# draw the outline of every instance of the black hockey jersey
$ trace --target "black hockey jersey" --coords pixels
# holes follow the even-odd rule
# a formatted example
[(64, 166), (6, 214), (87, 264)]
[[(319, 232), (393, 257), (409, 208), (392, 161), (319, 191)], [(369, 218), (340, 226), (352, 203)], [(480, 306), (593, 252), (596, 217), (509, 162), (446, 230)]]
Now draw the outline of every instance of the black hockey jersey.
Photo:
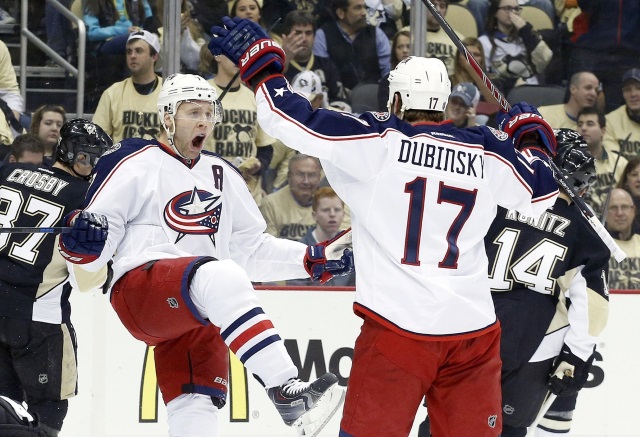
[[(57, 235), (45, 233), (19, 234), (14, 233), (0, 233), (0, 316), (52, 323), (68, 322), (70, 315), (70, 306), (68, 300), (71, 288), (67, 281), (68, 275), (66, 263), (58, 251)], [(72, 210), (81, 208), (89, 183), (73, 176), (58, 168), (22, 163), (4, 165), (0, 170), (0, 227), (48, 227), (61, 226), (63, 217)]]
[[(592, 354), (596, 337), (604, 327), (608, 311), (608, 291), (606, 282), (610, 252), (576, 207), (559, 197), (554, 206), (548, 210), (536, 221), (521, 216), (516, 212), (500, 208), (485, 238), (485, 244), (489, 261), (489, 274), (493, 299), (502, 328), (502, 352), (512, 359), (527, 362), (539, 347), (546, 335), (562, 332), (562, 336), (555, 341), (561, 346), (564, 340), (575, 354), (586, 360)], [(556, 352), (550, 350), (544, 355), (550, 359)]]

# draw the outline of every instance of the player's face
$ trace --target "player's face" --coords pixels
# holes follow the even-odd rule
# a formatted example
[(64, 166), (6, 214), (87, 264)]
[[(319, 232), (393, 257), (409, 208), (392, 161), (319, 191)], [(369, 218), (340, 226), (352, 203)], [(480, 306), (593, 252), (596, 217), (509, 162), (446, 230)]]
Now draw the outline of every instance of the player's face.
[(60, 113), (51, 111), (43, 113), (38, 132), (38, 135), (48, 148), (57, 145), (60, 134), (60, 130), (64, 122), (63, 116)]
[(297, 38), (301, 38), (299, 45), (299, 50), (296, 54), (296, 59), (303, 60), (308, 60), (311, 54), (314, 42), (314, 32), (312, 24), (301, 24), (292, 26), (291, 31), (292, 35)]
[(151, 56), (149, 44), (141, 39), (134, 39), (126, 45), (126, 54), (127, 66), (133, 76), (145, 74), (153, 70), (155, 60), (157, 55)]
[(247, 19), (256, 23), (258, 23), (261, 17), (259, 6), (255, 0), (238, 0), (236, 7), (236, 16), (238, 17)]
[(365, 3), (365, 0), (350, 0), (348, 8), (345, 10), (338, 10), (339, 17), (344, 27), (352, 31), (358, 31), (367, 26), (367, 15)]
[(600, 126), (597, 114), (587, 114), (579, 116), (577, 122), (578, 132), (582, 135), (589, 147), (598, 146), (602, 143), (602, 141), (605, 131), (605, 129)]
[(175, 132), (173, 138), (174, 144), (179, 153), (184, 157), (190, 159), (194, 159), (198, 157), (203, 148), (204, 143), (206, 139), (211, 133), (215, 124), (215, 112), (214, 105), (206, 101), (185, 101), (180, 104), (174, 117), (175, 127)]
[(626, 175), (626, 179), (625, 188), (630, 192), (632, 196), (640, 198), (640, 165), (638, 165)]
[(410, 38), (404, 35), (399, 35), (396, 41), (396, 45), (394, 49), (397, 60), (401, 61), (407, 58), (410, 54)]
[(635, 206), (630, 196), (622, 190), (614, 189), (611, 194), (609, 206), (607, 212), (607, 217), (606, 222), (609, 229), (616, 232), (626, 232), (631, 229), (633, 220), (635, 215)]
[(623, 85), (622, 89), (625, 102), (628, 109), (633, 112), (640, 112), (640, 82), (633, 80), (627, 80)]
[(591, 107), (595, 106), (600, 87), (600, 83), (596, 76), (590, 73), (585, 73), (581, 75), (580, 79), (576, 85), (569, 88), (574, 99), (581, 108), (586, 107)]
[(312, 215), (318, 226), (322, 231), (330, 235), (334, 235), (338, 233), (339, 229), (344, 217), (344, 207), (342, 201), (336, 196), (332, 197), (325, 197), (319, 200), (316, 211), (312, 212)]
[(93, 170), (92, 160), (95, 165), (96, 159), (92, 159), (92, 157), (89, 153), (83, 152), (77, 152), (76, 155), (74, 164), (73, 168), (76, 173), (82, 176), (89, 176)]
[(302, 205), (306, 205), (310, 204), (313, 195), (319, 184), (321, 171), (316, 161), (310, 158), (297, 161), (293, 164), (290, 172), (288, 176), (288, 181), (292, 194), (296, 201)]

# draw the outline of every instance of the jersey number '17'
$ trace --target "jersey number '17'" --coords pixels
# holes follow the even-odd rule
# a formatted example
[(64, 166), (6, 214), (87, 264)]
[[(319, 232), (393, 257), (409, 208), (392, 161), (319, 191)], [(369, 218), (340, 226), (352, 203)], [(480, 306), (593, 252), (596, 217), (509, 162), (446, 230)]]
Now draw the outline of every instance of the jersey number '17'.
[[(460, 210), (449, 227), (446, 237), (448, 249), (443, 259), (439, 262), (438, 267), (456, 269), (459, 255), (458, 238), (462, 229), (469, 217), (475, 204), (477, 189), (467, 190), (447, 185), (441, 181), (439, 182), (437, 204), (448, 203), (460, 206)], [(410, 197), (404, 251), (404, 256), (400, 261), (404, 264), (420, 266), (419, 254), (427, 184), (427, 178), (418, 177), (405, 185), (405, 191)]]

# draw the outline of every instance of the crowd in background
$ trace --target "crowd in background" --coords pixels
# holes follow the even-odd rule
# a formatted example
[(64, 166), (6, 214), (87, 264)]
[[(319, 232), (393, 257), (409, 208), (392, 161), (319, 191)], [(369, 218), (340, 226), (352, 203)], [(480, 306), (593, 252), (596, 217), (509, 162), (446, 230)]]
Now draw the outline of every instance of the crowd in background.
[[(223, 56), (212, 56), (206, 46), (210, 27), (227, 14), (259, 22), (282, 46), (286, 54), (285, 74), (294, 89), (309, 98), (313, 106), (354, 113), (387, 110), (389, 72), (410, 55), (412, 33), (409, 24), (411, 1), (402, 0), (182, 0), (180, 58), (182, 71), (201, 75), (215, 87), (225, 113), (205, 147), (233, 162), (243, 175), (268, 224), (268, 231), (276, 236), (309, 242), (326, 240), (350, 225), (350, 213), (327, 185), (319, 161), (290, 148), (265, 134), (257, 123), (255, 97), (239, 80), (236, 67)], [(471, 12), (472, 21), (454, 29), (468, 50), (505, 97), (529, 87), (544, 118), (555, 128), (576, 129), (584, 138), (596, 160), (597, 179), (585, 198), (629, 256), (622, 264), (611, 260), (610, 288), (640, 289), (637, 263), (640, 258), (640, 38), (640, 2), (628, 0), (432, 0), (445, 20), (450, 7), (463, 7)], [(162, 84), (163, 0), (62, 0), (87, 25), (87, 112), (116, 142), (126, 137), (155, 138), (161, 130), (155, 103)], [(30, 112), (26, 107), (19, 90), (9, 49), (0, 41), (0, 149), (5, 162), (50, 160), (62, 125), (67, 118), (64, 102), (52, 101)], [(487, 124), (494, 127), (498, 104), (432, 15), (426, 14), (426, 56), (441, 58), (447, 67), (452, 87), (446, 114), (459, 127)], [(34, 1), (28, 25), (62, 58), (76, 64), (77, 37), (71, 23), (54, 8)], [(0, 24), (19, 23), (16, 2), (2, 0), (0, 4)], [(548, 17), (552, 27), (539, 29), (525, 19), (524, 8), (536, 8)], [(550, 86), (565, 89), (563, 102), (545, 98)], [(56, 65), (52, 58), (35, 60), (45, 66)], [(339, 285), (353, 285), (352, 277)]]

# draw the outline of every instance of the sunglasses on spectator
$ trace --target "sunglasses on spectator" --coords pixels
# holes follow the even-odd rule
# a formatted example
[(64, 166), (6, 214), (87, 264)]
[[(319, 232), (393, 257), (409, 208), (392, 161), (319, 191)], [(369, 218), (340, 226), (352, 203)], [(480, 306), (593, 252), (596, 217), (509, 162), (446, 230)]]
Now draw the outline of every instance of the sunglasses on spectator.
[(522, 9), (524, 9), (520, 6), (502, 6), (497, 8), (500, 9), (504, 10), (508, 12), (513, 12), (518, 13), (522, 12)]

